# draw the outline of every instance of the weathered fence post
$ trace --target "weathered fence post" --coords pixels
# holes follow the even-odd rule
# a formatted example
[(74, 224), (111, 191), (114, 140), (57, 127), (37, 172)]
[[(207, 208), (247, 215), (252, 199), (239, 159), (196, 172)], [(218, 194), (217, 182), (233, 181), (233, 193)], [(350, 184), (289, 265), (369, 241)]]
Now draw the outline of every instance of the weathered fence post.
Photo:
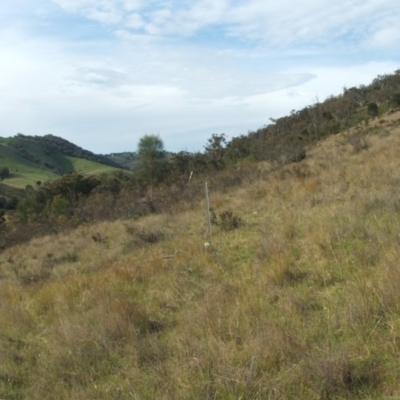
[(208, 190), (208, 186), (206, 182), (205, 184), (205, 194), (206, 212), (206, 216), (207, 220), (209, 237), (209, 242), (211, 246), (212, 244), (212, 238), (211, 223), (210, 210), (209, 201)]

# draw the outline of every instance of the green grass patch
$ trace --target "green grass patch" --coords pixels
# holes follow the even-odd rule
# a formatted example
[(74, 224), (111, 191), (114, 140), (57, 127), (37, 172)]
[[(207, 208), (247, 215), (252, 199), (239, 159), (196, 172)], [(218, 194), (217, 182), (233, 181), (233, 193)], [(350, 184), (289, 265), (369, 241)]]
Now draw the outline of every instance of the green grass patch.
[(122, 170), (114, 167), (108, 166), (92, 161), (74, 157), (66, 156), (66, 159), (70, 161), (71, 164), (74, 171), (75, 172), (85, 175), (91, 175), (110, 174)]

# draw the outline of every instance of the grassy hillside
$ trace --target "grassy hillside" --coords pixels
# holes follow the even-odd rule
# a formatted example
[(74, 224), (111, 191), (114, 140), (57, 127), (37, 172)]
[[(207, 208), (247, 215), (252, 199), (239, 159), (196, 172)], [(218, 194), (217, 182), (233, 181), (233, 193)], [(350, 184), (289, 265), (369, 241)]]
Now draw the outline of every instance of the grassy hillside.
[(134, 152), (125, 152), (121, 153), (113, 153), (105, 156), (114, 162), (128, 169), (133, 170), (137, 170), (138, 168), (138, 157), (136, 153)]
[(73, 157), (66, 157), (70, 162), (73, 168), (73, 171), (79, 173), (86, 175), (96, 175), (105, 173), (106, 174), (110, 174), (119, 170), (120, 169), (101, 164), (91, 161), (79, 158)]
[(280, 167), (267, 163), (255, 165), (253, 171), (259, 178), (225, 193), (210, 186), (210, 200), (218, 225), (213, 225), (213, 247), (204, 248), (207, 239), (203, 202), (177, 204), (175, 212), (81, 227), (72, 232), (33, 240), (29, 244), (6, 249), (0, 256), (0, 398), (15, 399), (35, 398), (48, 399), (390, 399), (400, 398), (400, 176), (400, 116), (398, 112), (365, 125), (361, 124), (349, 131), (329, 137), (307, 152), (307, 157), (301, 162)]
[[(37, 181), (45, 182), (44, 181), (58, 178), (61, 174), (75, 172), (83, 174), (92, 174), (111, 173), (118, 170), (118, 168), (84, 158), (71, 156), (64, 154), (62, 149), (51, 148), (46, 141), (38, 140), (41, 138), (18, 135), (12, 138), (0, 138), (0, 167), (7, 167), (10, 171), (10, 176), (3, 180), (0, 185), (0, 195), (6, 195), (11, 194), (20, 197), (21, 193), (17, 189), (24, 189), (27, 185), (31, 185), (35, 187)], [(60, 137), (55, 139), (63, 140)], [(74, 145), (69, 144), (73, 149)]]

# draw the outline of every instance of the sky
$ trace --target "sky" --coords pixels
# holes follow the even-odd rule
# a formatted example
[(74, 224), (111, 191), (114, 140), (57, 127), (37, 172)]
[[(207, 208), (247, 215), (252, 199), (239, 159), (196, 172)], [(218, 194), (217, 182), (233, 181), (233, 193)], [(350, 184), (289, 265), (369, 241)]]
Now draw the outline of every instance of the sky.
[(136, 150), (140, 138), (145, 135), (159, 135), (168, 151), (202, 151), (213, 133), (225, 133), (229, 139), (255, 130), (270, 123), (270, 118), (276, 119), (333, 95), (339, 95), (343, 89), (370, 83), (376, 76), (391, 73), (400, 68), (400, 10), (398, 0), (305, 0), (301, 2), (290, 0), (15, 0), (3, 2), (0, 14), (0, 136), (55, 134), (91, 151), (104, 154)]

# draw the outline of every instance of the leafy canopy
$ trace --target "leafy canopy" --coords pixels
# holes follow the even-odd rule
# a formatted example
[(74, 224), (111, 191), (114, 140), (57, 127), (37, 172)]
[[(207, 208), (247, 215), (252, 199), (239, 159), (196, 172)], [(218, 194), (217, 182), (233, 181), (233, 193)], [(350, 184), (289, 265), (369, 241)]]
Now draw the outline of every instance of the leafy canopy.
[(157, 135), (146, 135), (141, 138), (139, 142), (138, 149), (139, 165), (142, 176), (148, 181), (153, 182), (157, 180), (161, 179), (166, 167), (166, 154), (164, 150), (164, 145), (162, 139)]

